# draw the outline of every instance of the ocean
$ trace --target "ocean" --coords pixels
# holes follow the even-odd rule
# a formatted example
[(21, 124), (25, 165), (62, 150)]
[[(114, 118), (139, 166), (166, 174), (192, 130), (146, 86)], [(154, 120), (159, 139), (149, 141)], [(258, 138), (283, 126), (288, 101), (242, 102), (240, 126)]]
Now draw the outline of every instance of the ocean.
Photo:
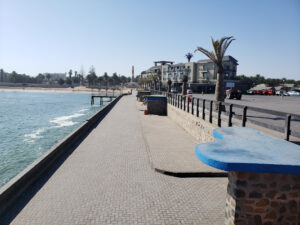
[(75, 93), (39, 92), (5, 91), (0, 91), (0, 187), (6, 183), (47, 151), (75, 129), (87, 119), (100, 110), (99, 102), (92, 106), (90, 104), (90, 98), (91, 94)]

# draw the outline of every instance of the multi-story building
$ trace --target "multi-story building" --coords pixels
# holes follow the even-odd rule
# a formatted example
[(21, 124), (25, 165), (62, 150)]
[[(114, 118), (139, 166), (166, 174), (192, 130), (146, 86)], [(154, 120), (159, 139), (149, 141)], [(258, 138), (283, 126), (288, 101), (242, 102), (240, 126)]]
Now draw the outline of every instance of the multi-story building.
[[(217, 72), (217, 68), (215, 64), (209, 59), (205, 60), (200, 60), (196, 62), (179, 63), (175, 64), (171, 61), (158, 61), (154, 62), (155, 65), (151, 67), (147, 70), (141, 73), (141, 77), (147, 77), (151, 75), (157, 75), (163, 86), (167, 85), (168, 80), (172, 80), (172, 86), (179, 87), (182, 85), (182, 80), (184, 75), (187, 75), (188, 79), (188, 85), (194, 89), (203, 90), (202, 87), (209, 86), (210, 88), (214, 86), (216, 82)], [(230, 56), (224, 56), (223, 61), (224, 77), (225, 81), (233, 80), (236, 75), (237, 67), (237, 60)]]
[[(216, 81), (217, 72), (217, 68), (215, 64), (209, 59), (205, 59), (207, 60), (200, 60), (197, 62), (198, 68), (197, 78), (195, 83), (215, 83)], [(233, 79), (236, 75), (237, 67), (238, 64), (236, 59), (235, 59), (231, 56), (224, 56), (223, 60), (224, 78), (225, 80), (229, 80)]]

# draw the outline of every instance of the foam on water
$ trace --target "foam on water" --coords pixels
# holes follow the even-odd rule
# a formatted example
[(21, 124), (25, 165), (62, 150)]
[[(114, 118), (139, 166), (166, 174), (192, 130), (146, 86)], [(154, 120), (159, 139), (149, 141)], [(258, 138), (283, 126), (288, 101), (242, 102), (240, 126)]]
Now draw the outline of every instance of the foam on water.
[(41, 133), (45, 132), (46, 128), (40, 128), (35, 131), (31, 133), (27, 134), (24, 135), (24, 141), (28, 143), (32, 143), (35, 142), (35, 139), (39, 139), (43, 137), (41, 134)]
[(64, 116), (58, 117), (52, 120), (49, 121), (52, 123), (54, 123), (58, 125), (56, 126), (54, 127), (56, 128), (68, 126), (72, 126), (78, 123), (79, 122), (75, 122), (71, 120), (74, 118), (76, 118), (86, 115), (81, 113), (80, 113), (76, 113), (68, 116)]

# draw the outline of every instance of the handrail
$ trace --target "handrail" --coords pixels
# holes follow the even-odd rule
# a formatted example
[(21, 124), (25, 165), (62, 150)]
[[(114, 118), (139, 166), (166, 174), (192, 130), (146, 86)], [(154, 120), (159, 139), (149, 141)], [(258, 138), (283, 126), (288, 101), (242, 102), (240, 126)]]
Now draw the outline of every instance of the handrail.
[[(168, 98), (168, 103), (169, 103), (176, 107), (199, 117), (199, 107), (203, 108), (202, 109), (202, 119), (205, 120), (206, 118), (206, 102), (209, 103), (209, 113), (208, 118), (210, 123), (212, 123), (213, 113), (213, 104), (218, 104), (217, 119), (217, 124), (220, 128), (222, 123), (221, 117), (222, 113), (228, 116), (228, 121), (227, 125), (232, 127), (232, 118), (242, 120), (242, 126), (246, 126), (247, 120), (253, 124), (281, 132), (283, 132), (285, 136), (285, 140), (289, 141), (291, 134), (296, 137), (300, 137), (300, 133), (295, 131), (291, 131), (291, 122), (296, 120), (300, 120), (300, 115), (298, 114), (288, 113), (274, 110), (259, 108), (260, 107), (248, 106), (239, 104), (227, 103), (209, 99), (198, 97), (188, 97), (181, 94), (177, 94), (154, 90), (150, 90), (152, 93), (164, 95)], [(258, 112), (282, 117), (285, 119), (285, 123), (284, 128), (274, 125), (251, 119), (251, 117), (247, 115), (247, 111), (251, 111)], [(235, 108), (242, 109), (242, 115), (235, 115), (233, 109)], [(221, 110), (222, 106), (229, 106), (229, 113)], [(191, 102), (192, 108), (190, 112), (190, 105), (188, 100), (186, 104), (186, 98), (191, 98)], [(196, 108), (196, 113), (194, 113), (194, 103), (195, 99), (197, 101)]]

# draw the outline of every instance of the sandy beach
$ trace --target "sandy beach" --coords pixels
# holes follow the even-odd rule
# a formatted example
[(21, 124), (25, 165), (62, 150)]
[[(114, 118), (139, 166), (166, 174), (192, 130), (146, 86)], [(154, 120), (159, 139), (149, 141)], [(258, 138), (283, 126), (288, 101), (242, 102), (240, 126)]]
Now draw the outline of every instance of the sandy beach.
[[(97, 89), (88, 88), (84, 86), (80, 86), (72, 88), (71, 87), (67, 88), (55, 88), (51, 87), (47, 88), (43, 87), (16, 87), (0, 86), (0, 91), (17, 91), (24, 92), (22, 91), (39, 92), (63, 92), (82, 93), (100, 93), (98, 92), (104, 93), (107, 91), (104, 89), (99, 90)], [(121, 89), (123, 90), (115, 90), (115, 93), (119, 93), (120, 91), (124, 93), (128, 92), (129, 89), (125, 88)], [(108, 93), (112, 93), (113, 91), (112, 89), (108, 89)]]

